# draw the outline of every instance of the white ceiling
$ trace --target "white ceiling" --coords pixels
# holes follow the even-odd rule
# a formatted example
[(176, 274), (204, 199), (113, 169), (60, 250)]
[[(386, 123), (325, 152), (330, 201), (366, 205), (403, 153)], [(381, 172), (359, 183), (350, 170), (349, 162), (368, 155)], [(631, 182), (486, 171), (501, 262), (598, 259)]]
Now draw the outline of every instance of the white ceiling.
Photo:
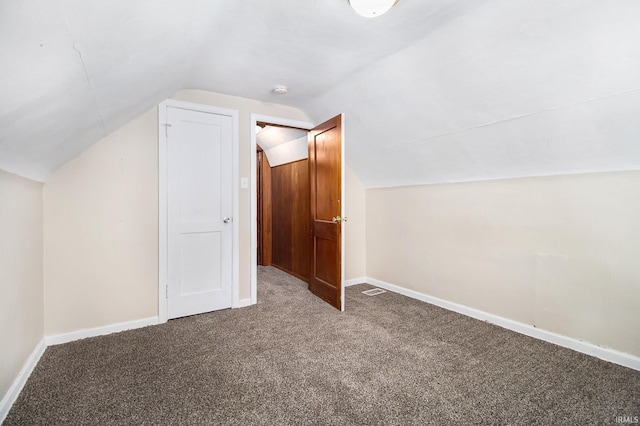
[(309, 131), (295, 128), (266, 125), (256, 134), (256, 142), (263, 150), (268, 160), (271, 167), (275, 167), (281, 165), (308, 158), (308, 144), (307, 139)]
[[(347, 0), (136, 0), (100, 2), (89, 0), (0, 0), (0, 169), (40, 180), (84, 149), (181, 89), (195, 88), (299, 107), (317, 123), (340, 112), (346, 113), (347, 161), (368, 187), (640, 168), (640, 3), (636, 0), (401, 0), (387, 15), (373, 19), (361, 18), (350, 9)], [(277, 96), (270, 91), (276, 83), (289, 86), (289, 95)]]
[(307, 136), (308, 131), (300, 129), (287, 127), (269, 125), (265, 125), (262, 129), (256, 136), (256, 143), (264, 150), (269, 150), (278, 146)]

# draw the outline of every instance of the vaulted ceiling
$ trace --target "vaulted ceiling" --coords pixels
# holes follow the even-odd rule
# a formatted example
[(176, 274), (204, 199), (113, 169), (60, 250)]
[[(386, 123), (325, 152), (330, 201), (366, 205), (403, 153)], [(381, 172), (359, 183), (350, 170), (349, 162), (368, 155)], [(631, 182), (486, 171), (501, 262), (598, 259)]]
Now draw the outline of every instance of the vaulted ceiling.
[[(76, 0), (0, 0), (0, 169), (41, 180), (94, 143), (179, 90), (195, 88), (299, 107), (316, 123), (340, 112), (346, 112), (347, 162), (368, 187), (570, 173), (640, 169), (640, 4), (637, 0), (402, 0), (386, 15), (371, 20), (356, 15), (345, 0), (124, 0), (110, 1)], [(289, 94), (280, 97), (270, 91), (276, 83), (289, 86)]]

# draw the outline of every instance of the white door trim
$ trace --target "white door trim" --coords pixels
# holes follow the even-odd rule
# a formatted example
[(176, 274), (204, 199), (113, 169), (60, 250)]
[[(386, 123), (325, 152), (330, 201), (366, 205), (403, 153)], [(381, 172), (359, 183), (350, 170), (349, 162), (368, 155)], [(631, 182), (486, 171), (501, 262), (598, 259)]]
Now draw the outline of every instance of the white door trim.
[(239, 112), (235, 110), (175, 100), (167, 100), (158, 105), (159, 181), (159, 246), (158, 309), (158, 323), (167, 322), (168, 318), (167, 300), (168, 270), (168, 219), (167, 215), (168, 201), (167, 193), (168, 183), (167, 168), (168, 164), (167, 151), (167, 135), (166, 131), (167, 117), (167, 108), (171, 107), (232, 117), (232, 174), (233, 186), (232, 195), (233, 199), (232, 264), (232, 307), (240, 307), (239, 292), (239, 164)]
[(250, 275), (251, 299), (251, 304), (257, 303), (257, 189), (256, 152), (257, 148), (256, 135), (256, 128), (257, 122), (263, 122), (309, 130), (314, 127), (312, 123), (252, 113), (251, 116), (251, 143), (250, 147), (251, 163), (250, 173), (251, 185), (250, 203), (251, 215), (251, 271)]
[[(341, 173), (341, 217), (346, 219), (346, 208), (348, 201), (346, 198), (346, 159), (345, 142), (346, 132), (345, 113), (340, 113), (341, 121)], [(346, 222), (342, 221), (340, 225), (341, 227), (341, 269), (340, 273), (341, 287), (341, 311), (345, 312), (346, 304), (346, 288), (345, 284), (346, 258), (346, 245), (345, 228)]]

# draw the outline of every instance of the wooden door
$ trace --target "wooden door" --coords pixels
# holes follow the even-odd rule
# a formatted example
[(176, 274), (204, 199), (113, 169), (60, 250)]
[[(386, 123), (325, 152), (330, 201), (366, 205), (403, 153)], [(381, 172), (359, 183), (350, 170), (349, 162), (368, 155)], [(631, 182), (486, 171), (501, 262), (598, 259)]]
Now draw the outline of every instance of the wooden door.
[(174, 318), (232, 307), (232, 226), (231, 222), (232, 208), (232, 163), (233, 119), (229, 116), (170, 107), (167, 110), (168, 129), (167, 134), (168, 218), (168, 279), (167, 296), (168, 318)]
[(311, 255), (311, 266), (309, 284), (310, 291), (338, 309), (344, 310), (344, 295), (342, 271), (342, 224), (343, 206), (342, 181), (343, 169), (342, 164), (343, 140), (342, 114), (331, 119), (311, 130), (309, 134), (309, 165), (310, 187), (311, 227), (312, 242)]

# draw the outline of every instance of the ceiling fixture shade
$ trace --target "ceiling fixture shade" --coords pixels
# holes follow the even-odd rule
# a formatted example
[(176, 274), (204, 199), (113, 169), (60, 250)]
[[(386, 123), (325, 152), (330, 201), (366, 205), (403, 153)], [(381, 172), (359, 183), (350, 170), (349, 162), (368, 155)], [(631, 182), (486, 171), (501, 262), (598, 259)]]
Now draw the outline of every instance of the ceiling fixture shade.
[(384, 14), (392, 8), (399, 0), (349, 0), (350, 5), (356, 12), (362, 16), (369, 18), (377, 17)]

